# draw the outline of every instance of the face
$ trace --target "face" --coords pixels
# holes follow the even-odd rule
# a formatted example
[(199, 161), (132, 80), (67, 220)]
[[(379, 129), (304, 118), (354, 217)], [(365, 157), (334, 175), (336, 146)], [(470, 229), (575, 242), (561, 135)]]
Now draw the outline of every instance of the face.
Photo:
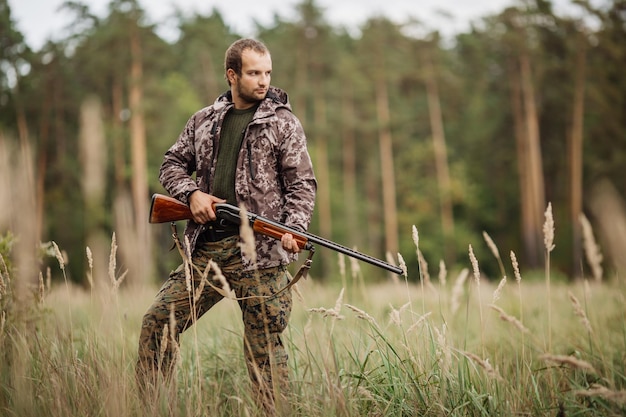
[(227, 75), (230, 81), (234, 104), (236, 109), (245, 109), (251, 107), (265, 98), (271, 81), (272, 63), (270, 53), (262, 54), (252, 50), (248, 49), (243, 51), (242, 56), (242, 65), (241, 76), (237, 75), (232, 69), (228, 70)]

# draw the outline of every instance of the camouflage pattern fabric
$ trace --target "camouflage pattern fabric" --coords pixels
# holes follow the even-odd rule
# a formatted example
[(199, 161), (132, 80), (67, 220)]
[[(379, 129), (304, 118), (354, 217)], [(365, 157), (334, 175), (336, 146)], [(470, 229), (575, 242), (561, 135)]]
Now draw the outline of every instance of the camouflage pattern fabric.
[[(244, 350), (247, 365), (255, 393), (266, 408), (272, 409), (274, 393), (277, 388), (284, 394), (288, 392), (288, 357), (280, 335), (287, 326), (292, 306), (292, 291), (286, 291), (275, 297), (270, 297), (286, 286), (291, 278), (284, 265), (255, 271), (245, 271), (242, 267), (242, 258), (238, 235), (218, 242), (199, 244), (192, 258), (192, 263), (204, 272), (210, 259), (215, 262), (238, 299), (244, 325)], [(172, 376), (177, 354), (179, 334), (187, 329), (224, 297), (210, 285), (204, 285), (201, 295), (193, 305), (185, 277), (184, 265), (180, 265), (163, 285), (143, 319), (139, 342), (138, 360), (136, 370), (140, 388), (150, 393), (157, 385), (162, 376), (167, 383)], [(198, 289), (201, 285), (201, 274), (194, 271), (192, 285)], [(217, 288), (222, 286), (214, 279), (216, 274), (212, 271), (207, 277)], [(168, 333), (163, 337), (166, 327)]]
[[(315, 201), (315, 195), (317, 186), (303, 128), (299, 120), (291, 111), (288, 95), (283, 90), (272, 86), (259, 106), (246, 130), (237, 161), (235, 179), (235, 193), (238, 206), (243, 204), (248, 211), (287, 225), (301, 231), (306, 231), (310, 223)], [(202, 109), (191, 116), (179, 137), (166, 153), (160, 169), (159, 180), (171, 196), (186, 204), (190, 193), (197, 190), (213, 194), (215, 172), (222, 124), (227, 111), (233, 107), (232, 96), (229, 90), (220, 96), (212, 105)], [(266, 268), (290, 263), (296, 260), (296, 256), (283, 250), (278, 241), (270, 237), (255, 234), (257, 261), (256, 266), (244, 253), (243, 264), (245, 269)], [(190, 220), (185, 230), (185, 236), (189, 243), (188, 252), (193, 253), (198, 238), (204, 230), (204, 226)], [(190, 176), (194, 171), (197, 177)]]

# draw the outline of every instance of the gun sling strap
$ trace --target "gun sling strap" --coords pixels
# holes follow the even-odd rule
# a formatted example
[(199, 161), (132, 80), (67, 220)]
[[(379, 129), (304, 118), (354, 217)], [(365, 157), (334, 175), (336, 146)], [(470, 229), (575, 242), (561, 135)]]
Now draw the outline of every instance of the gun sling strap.
[[(268, 301), (277, 297), (288, 290), (302, 278), (306, 279), (309, 271), (312, 265), (313, 257), (315, 250), (314, 246), (310, 246), (309, 253), (306, 259), (300, 267), (296, 274), (285, 286), (275, 293), (269, 296), (252, 296), (239, 298), (233, 297), (229, 297), (237, 301), (245, 299), (256, 298), (260, 298), (264, 301)], [(172, 236), (174, 243), (174, 245), (178, 250), (184, 262), (187, 262), (194, 267), (184, 250), (178, 234), (176, 224), (175, 222), (171, 222)], [(222, 294), (224, 294), (224, 289), (215, 286), (207, 280), (207, 284)]]

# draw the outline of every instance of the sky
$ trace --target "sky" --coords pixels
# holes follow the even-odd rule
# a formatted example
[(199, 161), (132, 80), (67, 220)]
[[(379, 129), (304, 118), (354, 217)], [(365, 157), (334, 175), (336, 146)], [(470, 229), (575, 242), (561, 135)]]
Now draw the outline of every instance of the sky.
[[(334, 27), (344, 27), (354, 31), (370, 17), (382, 15), (399, 23), (404, 23), (410, 18), (417, 18), (428, 31), (439, 30), (445, 37), (469, 29), (470, 22), (477, 22), (482, 17), (502, 11), (505, 7), (522, 2), (514, 0), (316, 0), (316, 4), (322, 9), (326, 20)], [(253, 36), (254, 21), (264, 24), (271, 24), (275, 15), (288, 19), (294, 17), (296, 4), (300, 4), (302, 0), (139, 0), (140, 4), (147, 14), (151, 22), (158, 24), (160, 36), (168, 40), (175, 40), (175, 28), (173, 19), (169, 19), (177, 8), (186, 14), (196, 12), (208, 15), (213, 9), (218, 9), (227, 24), (235, 31), (244, 36)], [(65, 0), (8, 0), (14, 20), (30, 47), (38, 51), (47, 39), (57, 40), (65, 38), (67, 34), (67, 28), (74, 16), (68, 12), (58, 10)], [(110, 0), (79, 0), (90, 7), (91, 12), (101, 17), (106, 16)], [(557, 8), (571, 7), (571, 0), (552, 0)]]
[[(315, 3), (322, 8), (325, 19), (333, 26), (342, 26), (355, 31), (369, 17), (382, 15), (398, 22), (406, 22), (409, 17), (420, 19), (429, 30), (438, 30), (445, 34), (452, 34), (469, 28), (469, 22), (492, 13), (500, 12), (508, 5), (513, 4), (515, 0), (320, 0)], [(175, 27), (166, 23), (176, 8), (190, 14), (194, 12), (209, 14), (214, 8), (219, 10), (227, 24), (234, 30), (244, 36), (253, 36), (254, 21), (264, 24), (271, 24), (275, 15), (288, 19), (295, 15), (295, 7), (302, 0), (139, 0), (140, 5), (147, 13), (151, 21), (160, 27), (159, 34), (172, 41), (175, 36)], [(73, 18), (72, 14), (58, 10), (65, 0), (8, 0), (12, 16), (19, 30), (25, 35), (27, 44), (37, 51), (49, 39), (58, 40), (64, 38), (67, 33), (67, 27)], [(80, 0), (90, 7), (91, 12), (101, 17), (107, 15), (107, 7), (111, 0)]]

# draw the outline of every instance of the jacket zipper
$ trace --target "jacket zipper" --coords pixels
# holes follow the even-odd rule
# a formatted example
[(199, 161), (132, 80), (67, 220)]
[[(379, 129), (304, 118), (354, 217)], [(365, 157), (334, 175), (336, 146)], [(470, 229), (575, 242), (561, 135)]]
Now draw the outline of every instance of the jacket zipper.
[(255, 172), (253, 168), (252, 157), (252, 149), (251, 144), (249, 141), (246, 143), (248, 154), (248, 164), (251, 178), (254, 182), (256, 176)]

